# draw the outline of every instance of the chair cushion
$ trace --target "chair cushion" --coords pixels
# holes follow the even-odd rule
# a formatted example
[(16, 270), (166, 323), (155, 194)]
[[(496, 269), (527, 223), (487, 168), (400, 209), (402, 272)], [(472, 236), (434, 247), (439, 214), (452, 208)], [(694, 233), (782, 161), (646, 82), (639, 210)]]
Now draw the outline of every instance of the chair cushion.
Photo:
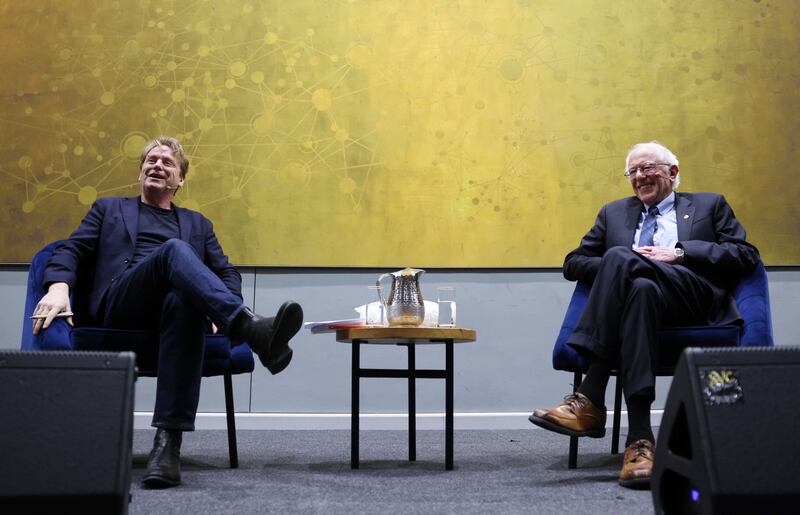
[[(149, 331), (113, 329), (92, 327), (82, 327), (72, 330), (70, 338), (74, 350), (97, 350), (117, 352), (122, 351), (131, 351), (136, 353), (138, 367), (142, 375), (151, 375), (157, 373), (158, 334)], [(229, 338), (219, 334), (207, 334), (203, 364), (203, 377), (221, 375), (228, 371), (233, 374), (252, 372), (254, 368), (254, 360), (250, 348), (245, 344), (231, 348)]]
[(675, 327), (663, 327), (659, 332), (659, 354), (658, 359), (659, 369), (669, 369), (671, 374), (683, 350), (688, 347), (712, 347), (739, 346), (741, 330), (739, 326), (733, 325), (723, 325), (721, 326), (697, 326)]
[(206, 346), (203, 367), (203, 376), (223, 375), (227, 370), (233, 374), (242, 373), (248, 373), (254, 371), (254, 361), (253, 354), (250, 348), (247, 344), (243, 344), (231, 347), (231, 342), (226, 336), (218, 334), (214, 335), (206, 334)]
[[(659, 330), (659, 369), (673, 369), (682, 351), (687, 347), (706, 347), (739, 346), (740, 327), (732, 325), (718, 326), (666, 327)], [(580, 370), (585, 373), (588, 367), (588, 361), (566, 343), (569, 333), (563, 339), (559, 338), (553, 353), (554, 368), (558, 370), (574, 371)]]

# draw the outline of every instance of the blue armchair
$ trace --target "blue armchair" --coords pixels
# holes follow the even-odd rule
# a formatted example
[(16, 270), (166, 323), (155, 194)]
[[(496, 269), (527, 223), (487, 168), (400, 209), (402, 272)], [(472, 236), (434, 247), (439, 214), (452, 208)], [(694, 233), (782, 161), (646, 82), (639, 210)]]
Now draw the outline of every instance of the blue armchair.
[[(759, 263), (755, 271), (739, 283), (733, 293), (744, 322), (741, 327), (734, 325), (713, 326), (667, 327), (661, 329), (659, 335), (658, 376), (671, 376), (682, 352), (687, 347), (752, 346), (773, 346), (773, 341), (767, 275), (763, 263)], [(572, 348), (566, 344), (586, 304), (590, 290), (589, 284), (577, 283), (553, 350), (553, 369), (574, 372), (573, 392), (577, 389), (589, 364)], [(622, 381), (616, 380), (611, 453), (618, 454), (619, 442), (622, 390)], [(570, 437), (568, 468), (575, 468), (577, 464), (578, 437)]]
[[(24, 316), (21, 349), (26, 350), (133, 351), (136, 355), (136, 363), (139, 375), (153, 377), (157, 376), (158, 334), (154, 332), (103, 328), (84, 325), (87, 321), (80, 319), (84, 312), (80, 296), (80, 288), (77, 284), (72, 299), (75, 327), (71, 327), (62, 319), (56, 319), (47, 330), (36, 336), (32, 334), (30, 318), (36, 305), (44, 294), (42, 279), (45, 267), (59, 241), (46, 246), (33, 257), (30, 267)], [(238, 468), (238, 459), (233, 400), (232, 375), (253, 372), (254, 360), (251, 349), (245, 344), (233, 347), (226, 336), (219, 334), (207, 334), (202, 376), (206, 377), (222, 375), (224, 382), (230, 467)]]

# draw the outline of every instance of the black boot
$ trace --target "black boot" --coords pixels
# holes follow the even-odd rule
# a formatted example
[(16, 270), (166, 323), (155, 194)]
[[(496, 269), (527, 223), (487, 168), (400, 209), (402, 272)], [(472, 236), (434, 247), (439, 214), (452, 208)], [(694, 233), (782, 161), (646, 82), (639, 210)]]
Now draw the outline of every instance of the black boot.
[(262, 364), (273, 374), (279, 373), (289, 365), (293, 352), (288, 344), (290, 339), (298, 332), (302, 325), (303, 313), (301, 306), (294, 302), (289, 301), (282, 304), (274, 317), (261, 317), (245, 307), (235, 319), (228, 331), (228, 336), (234, 341), (246, 341), (257, 355)]
[(182, 441), (182, 431), (158, 428), (154, 440), (154, 444), (149, 456), (147, 472), (142, 481), (144, 487), (153, 489), (177, 486), (181, 483), (180, 470), (180, 448)]

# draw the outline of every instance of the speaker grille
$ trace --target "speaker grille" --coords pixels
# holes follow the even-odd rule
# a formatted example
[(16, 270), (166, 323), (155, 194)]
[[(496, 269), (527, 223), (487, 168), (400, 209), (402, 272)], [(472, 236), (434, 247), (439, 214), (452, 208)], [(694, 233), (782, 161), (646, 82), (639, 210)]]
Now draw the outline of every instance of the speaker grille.
[(0, 508), (10, 503), (61, 502), (61, 511), (78, 512), (77, 506), (106, 506), (109, 499), (114, 499), (118, 507), (126, 507), (130, 480), (130, 463), (132, 440), (134, 357), (132, 353), (116, 353), (53, 351), (2, 351), (0, 355), (0, 407), (4, 422), (0, 426)]

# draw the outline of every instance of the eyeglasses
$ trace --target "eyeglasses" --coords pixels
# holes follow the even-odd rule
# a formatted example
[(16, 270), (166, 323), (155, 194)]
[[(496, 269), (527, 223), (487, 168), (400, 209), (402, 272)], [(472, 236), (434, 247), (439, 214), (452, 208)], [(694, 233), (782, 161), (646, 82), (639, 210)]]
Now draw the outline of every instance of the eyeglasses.
[(649, 176), (657, 173), (659, 166), (669, 166), (669, 163), (654, 163), (648, 162), (640, 165), (636, 167), (633, 167), (627, 170), (624, 175), (630, 179), (634, 176), (639, 172), (646, 176)]

